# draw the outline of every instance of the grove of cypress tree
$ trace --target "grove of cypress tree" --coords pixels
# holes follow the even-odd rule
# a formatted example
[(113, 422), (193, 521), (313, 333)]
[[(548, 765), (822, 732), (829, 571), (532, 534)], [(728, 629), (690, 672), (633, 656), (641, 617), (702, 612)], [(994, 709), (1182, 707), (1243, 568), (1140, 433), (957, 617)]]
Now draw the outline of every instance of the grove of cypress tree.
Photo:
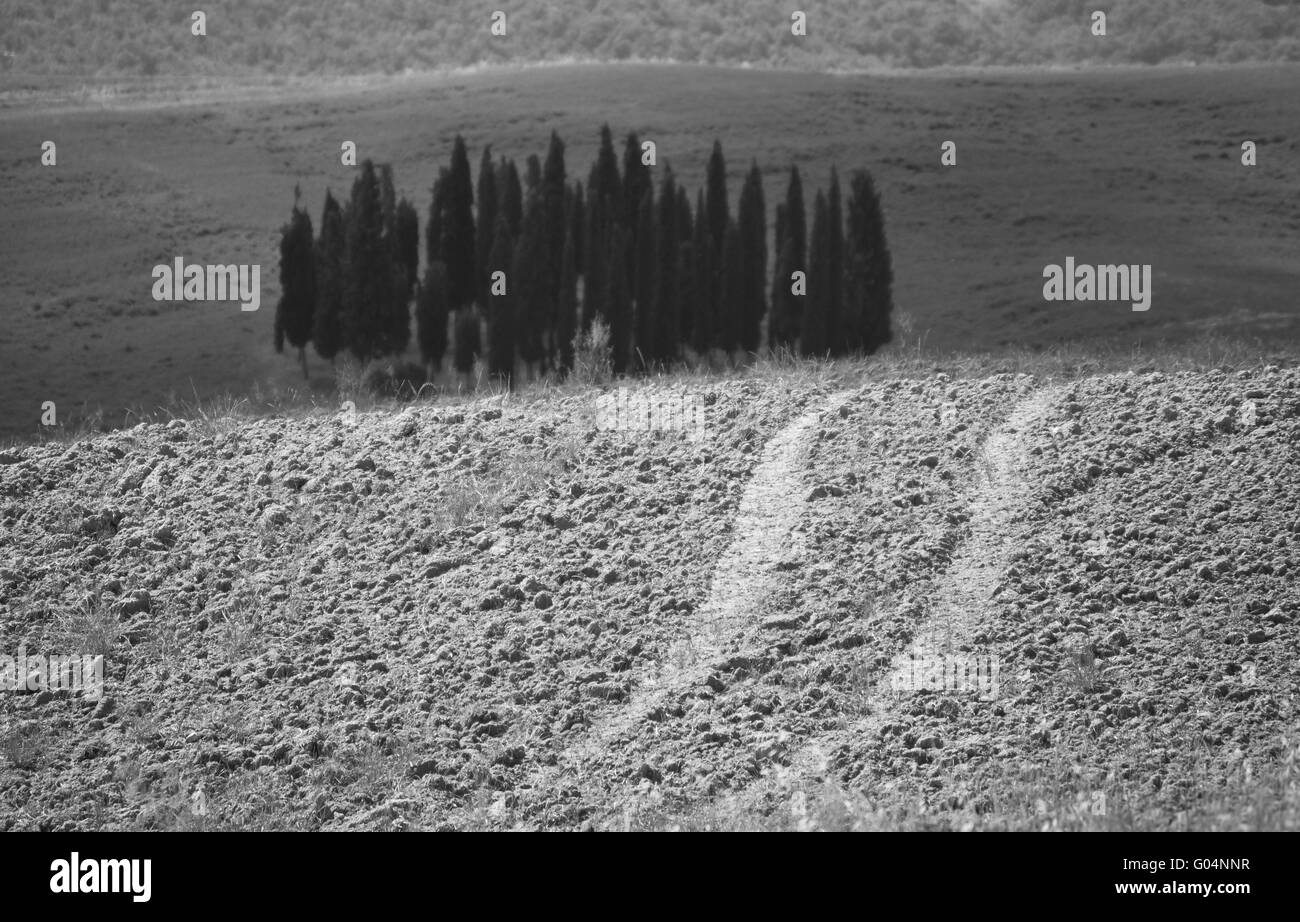
[(441, 367), (442, 360), (447, 348), (447, 322), (449, 310), (446, 265), (439, 260), (426, 267), (424, 278), (417, 291), (417, 339), (422, 358), (429, 370), (430, 380)]
[(843, 315), (844, 251), (844, 234), (841, 191), (837, 170), (832, 165), (828, 195), (828, 281), (826, 303), (827, 325), (826, 344), (831, 353), (836, 355), (845, 354), (848, 343), (846, 319)]
[(279, 271), (281, 290), (275, 318), (275, 344), (277, 352), (282, 352), (285, 339), (297, 349), (304, 379), (308, 378), (305, 348), (311, 337), (316, 296), (316, 276), (314, 256), (314, 232), (308, 212), (298, 206), (299, 192), (295, 187), (295, 199), (290, 221), (282, 228)]
[(480, 161), (477, 190), (477, 217), (475, 250), (477, 283), (476, 300), (485, 310), (488, 305), (488, 263), (492, 248), (494, 233), (497, 225), (498, 203), (496, 176), (491, 154), (491, 145), (484, 148)]
[(336, 199), (327, 191), (322, 213), (321, 224), (315, 247), (316, 307), (313, 313), (312, 338), (316, 352), (324, 359), (332, 361), (342, 346), (340, 319), (344, 280), (344, 231), (342, 211)]
[(679, 255), (678, 216), (679, 199), (673, 173), (670, 166), (665, 165), (660, 191), (654, 231), (657, 256), (654, 289), (655, 337), (653, 357), (656, 362), (669, 364), (677, 358), (677, 348), (680, 340), (676, 270)]
[(754, 161), (743, 185), (738, 207), (738, 223), (741, 236), (742, 288), (739, 333), (739, 347), (748, 353), (756, 352), (760, 346), (763, 317), (766, 312), (767, 254), (765, 203), (760, 169)]
[(474, 299), (476, 289), (475, 230), (473, 186), (467, 151), (463, 137), (457, 135), (454, 142), (446, 198), (446, 207), (442, 230), (443, 234), (442, 257), (447, 266), (449, 296), (454, 307), (458, 308), (468, 304)]
[(636, 366), (647, 366), (653, 363), (658, 325), (655, 316), (654, 290), (657, 255), (655, 232), (655, 214), (653, 188), (645, 192), (637, 215), (634, 257), (633, 289), (634, 293), (636, 330), (635, 343)]
[(489, 372), (503, 380), (508, 386), (513, 375), (516, 341), (516, 321), (514, 307), (520, 282), (515, 273), (519, 271), (516, 265), (514, 248), (509, 234), (504, 232), (504, 217), (499, 222), (498, 231), (494, 235), (494, 248), (489, 258), (490, 272), (502, 271), (506, 272), (506, 283), (505, 294), (492, 294), (488, 318), (488, 358)]
[(826, 340), (827, 328), (827, 308), (830, 284), (829, 239), (829, 227), (828, 206), (825, 194), (819, 190), (814, 201), (814, 216), (810, 244), (811, 266), (807, 274), (807, 295), (802, 318), (800, 346), (801, 354), (809, 356), (824, 356), (829, 349)]
[(721, 253), (730, 217), (727, 195), (726, 167), (720, 143), (716, 139), (707, 166), (706, 195), (707, 223), (715, 252)]
[(858, 169), (850, 178), (846, 278), (850, 301), (848, 311), (856, 317), (862, 347), (869, 355), (892, 340), (891, 318), (893, 309), (892, 294), (893, 271), (891, 257), (885, 237), (883, 213), (879, 196), (869, 172)]

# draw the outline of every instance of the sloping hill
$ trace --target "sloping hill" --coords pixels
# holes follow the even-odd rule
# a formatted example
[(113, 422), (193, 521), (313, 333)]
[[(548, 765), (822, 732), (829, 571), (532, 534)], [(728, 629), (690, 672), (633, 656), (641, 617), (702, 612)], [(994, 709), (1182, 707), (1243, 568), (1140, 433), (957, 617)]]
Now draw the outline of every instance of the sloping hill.
[[(645, 385), (664, 399), (700, 395), (708, 431), (700, 442), (594, 428), (594, 390), (286, 419), (173, 421), (75, 442), (13, 449), (0, 456), (0, 651), (106, 654), (107, 690), (98, 702), (62, 690), (0, 695), (0, 824), (5, 828), (535, 828), (713, 826), (880, 827), (1291, 826), (1300, 821), (1293, 738), (1300, 572), (1300, 371), (1273, 366), (1242, 371), (1110, 374), (1050, 382), (1008, 373), (971, 377), (807, 370)], [(893, 687), (895, 657), (920, 641), (943, 657), (982, 657), (1000, 665), (995, 695)], [(996, 577), (969, 592), (954, 596), (955, 577), (980, 570)]]
[(571, 59), (666, 59), (688, 62), (804, 68), (986, 64), (1029, 64), (1300, 61), (1300, 15), (1293, 0), (1115, 0), (1105, 6), (1110, 17), (1107, 38), (1097, 40), (1087, 31), (1093, 0), (876, 0), (868, 3), (840, 0), (807, 4), (808, 35), (796, 38), (790, 32), (792, 4), (770, 0), (595, 0), (557, 5), (546, 0), (520, 0), (506, 5), (508, 34), (494, 37), (489, 31), (492, 6), (469, 0), (430, 4), (421, 0), (334, 0), (324, 3), (233, 0), (206, 5), (207, 38), (190, 34), (190, 11), (158, 0), (99, 0), (53, 5), (23, 0), (7, 0), (0, 67), (18, 77), (89, 77), (277, 74), (356, 74), (438, 69), (476, 64)]

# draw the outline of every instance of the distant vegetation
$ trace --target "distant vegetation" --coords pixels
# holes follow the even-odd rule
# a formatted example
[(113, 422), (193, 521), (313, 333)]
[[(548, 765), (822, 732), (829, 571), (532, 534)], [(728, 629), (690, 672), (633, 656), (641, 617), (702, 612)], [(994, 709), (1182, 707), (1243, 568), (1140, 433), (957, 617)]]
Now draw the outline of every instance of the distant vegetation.
[(734, 213), (729, 204), (723, 148), (715, 141), (708, 165), (706, 186), (692, 199), (665, 162), (657, 191), (650, 170), (654, 145), (628, 134), (620, 167), (611, 131), (604, 126), (598, 155), (585, 183), (568, 181), (564, 144), (553, 131), (545, 161), (530, 155), (521, 176), (514, 161), (482, 150), (476, 193), (466, 143), (457, 135), (451, 159), (434, 184), (425, 232), (426, 272), (419, 280), (419, 225), (414, 205), (395, 196), (392, 167), (365, 160), (343, 205), (327, 192), (317, 237), (296, 192), (291, 219), (282, 227), (280, 253), (281, 296), (276, 312), (275, 347), (294, 346), (307, 377), (306, 345), (331, 362), (344, 350), (360, 361), (402, 356), (411, 340), (411, 304), (424, 373), (402, 373), (409, 380), (433, 379), (450, 349), (456, 373), (468, 374), (481, 359), (488, 373), (509, 387), (518, 373), (569, 375), (581, 343), (596, 336), (614, 374), (667, 369), (686, 359), (731, 362), (767, 348), (815, 356), (873, 353), (891, 340), (892, 268), (878, 192), (867, 170), (852, 172), (845, 197), (833, 166), (828, 188), (814, 197), (810, 234), (800, 171), (792, 166), (783, 201), (775, 206), (774, 272), (769, 274), (767, 211), (759, 165), (750, 164)]
[[(158, 0), (76, 0), (57, 3), (7, 0), (0, 42), (0, 71), (16, 76), (339, 75), (429, 70), (476, 64), (567, 59), (653, 59), (798, 68), (925, 67), (942, 65), (1300, 61), (1300, 0), (952, 0), (565, 0), (503, 0), (493, 5), (474, 0), (281, 0), (234, 0), (198, 5), (208, 16), (206, 39), (190, 36), (190, 8)], [(1089, 14), (1100, 7), (1109, 14), (1108, 35), (1100, 39), (1089, 34)], [(802, 8), (809, 14), (807, 37), (791, 36), (790, 12)], [(489, 33), (491, 11), (498, 8), (508, 13), (506, 37)]]

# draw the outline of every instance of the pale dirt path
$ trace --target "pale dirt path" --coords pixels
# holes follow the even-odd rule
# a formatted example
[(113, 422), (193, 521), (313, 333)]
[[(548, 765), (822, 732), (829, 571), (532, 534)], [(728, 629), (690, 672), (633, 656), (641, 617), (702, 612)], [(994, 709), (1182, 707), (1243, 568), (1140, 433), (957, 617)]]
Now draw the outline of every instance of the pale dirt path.
[(608, 720), (593, 725), (562, 758), (581, 783), (587, 768), (607, 771), (622, 764), (630, 791), (638, 765), (629, 763), (621, 754), (609, 759), (611, 744), (620, 739), (635, 739), (647, 714), (704, 679), (720, 665), (746, 648), (750, 639), (758, 635), (760, 614), (779, 581), (776, 565), (793, 552), (792, 532), (805, 510), (804, 498), (811, 486), (805, 475), (809, 444), (815, 428), (847, 401), (853, 392), (841, 391), (830, 396), (792, 422), (768, 442), (741, 499), (733, 528), (734, 539), (714, 569), (707, 600), (692, 614), (684, 628), (684, 638), (666, 661), (653, 665), (640, 675), (631, 702)]
[[(1035, 442), (1034, 433), (1059, 399), (1059, 387), (1042, 387), (1020, 401), (1005, 422), (988, 436), (976, 461), (976, 479), (970, 492), (968, 531), (950, 564), (923, 595), (930, 613), (915, 632), (913, 643), (896, 655), (890, 665), (873, 684), (862, 702), (863, 716), (852, 721), (847, 729), (810, 742), (791, 754), (788, 766), (779, 767), (770, 780), (783, 792), (799, 791), (827, 779), (831, 751), (846, 738), (860, 737), (895, 719), (899, 696), (896, 686), (908, 687), (907, 679), (918, 675), (915, 664), (924, 657), (931, 662), (946, 655), (964, 662), (972, 657), (955, 654), (965, 645), (978, 650), (972, 639), (998, 617), (994, 594), (1012, 553), (1024, 537), (1016, 522), (1028, 493), (1024, 470), (1026, 456)], [(762, 782), (730, 798), (733, 808), (743, 813), (753, 809), (752, 801), (771, 788)], [(995, 695), (997, 690), (972, 680), (973, 676), (966, 678), (971, 687), (961, 694)], [(798, 794), (791, 808), (801, 815), (807, 804)]]

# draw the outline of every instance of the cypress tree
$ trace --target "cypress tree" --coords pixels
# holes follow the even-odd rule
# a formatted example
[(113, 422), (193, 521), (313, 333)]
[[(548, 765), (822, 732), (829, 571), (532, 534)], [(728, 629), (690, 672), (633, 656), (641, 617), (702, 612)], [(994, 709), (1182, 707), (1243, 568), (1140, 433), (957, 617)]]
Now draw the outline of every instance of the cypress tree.
[(442, 257), (447, 266), (449, 296), (453, 307), (458, 308), (468, 304), (474, 299), (476, 286), (474, 198), (471, 172), (464, 139), (458, 134), (454, 140), (442, 230), (443, 234)]
[(514, 161), (503, 158), (498, 166), (497, 177), (497, 184), (500, 197), (500, 210), (506, 219), (507, 226), (512, 239), (517, 238), (521, 231), (523, 212), (523, 194), (519, 174)]
[(766, 312), (767, 246), (764, 196), (760, 169), (755, 161), (745, 180), (738, 206), (738, 223), (741, 236), (742, 287), (740, 323), (738, 333), (740, 348), (749, 353), (757, 352), (760, 344), (763, 318)]
[(343, 276), (344, 234), (342, 211), (336, 199), (327, 191), (322, 213), (319, 235), (315, 245), (316, 307), (313, 316), (312, 339), (317, 353), (323, 358), (332, 361), (342, 345), (340, 317), (344, 280)]
[(547, 345), (553, 337), (551, 299), (546, 232), (546, 212), (540, 192), (530, 197), (524, 220), (523, 230), (514, 248), (509, 273), (509, 304), (512, 321), (512, 339), (521, 359), (530, 365), (544, 361)]
[(826, 344), (832, 354), (839, 355), (845, 353), (848, 339), (846, 319), (843, 314), (843, 287), (845, 271), (844, 260), (844, 231), (840, 183), (836, 169), (832, 165), (828, 197), (828, 271), (826, 301), (827, 325)]
[(730, 355), (740, 346), (746, 284), (744, 270), (742, 237), (737, 222), (733, 219), (728, 224), (724, 238), (721, 260), (719, 309), (715, 330), (715, 344)]
[(883, 214), (879, 196), (869, 172), (860, 169), (851, 176), (848, 215), (847, 261), (846, 272), (849, 295), (849, 310), (856, 318), (862, 347), (869, 355), (891, 341), (892, 289), (893, 274), (891, 257), (885, 237)]
[(308, 378), (305, 348), (311, 337), (316, 296), (316, 274), (314, 260), (314, 233), (309, 214), (298, 206), (299, 190), (295, 186), (295, 200), (290, 220), (282, 229), (279, 270), (281, 293), (275, 316), (275, 344), (277, 352), (282, 352), (285, 338), (297, 349), (304, 379)]
[(775, 351), (783, 344), (780, 335), (784, 321), (783, 312), (786, 308), (783, 298), (782, 285), (788, 293), (790, 270), (785, 269), (784, 254), (787, 231), (785, 213), (786, 207), (783, 202), (776, 205), (774, 224), (774, 266), (771, 285), (769, 322), (768, 329), (768, 347)]
[(587, 333), (596, 314), (605, 314), (604, 305), (608, 287), (608, 262), (610, 223), (609, 213), (610, 199), (606, 196), (593, 193), (590, 197), (587, 210), (586, 255), (587, 264), (584, 279), (582, 307), (582, 331)]
[(631, 331), (631, 302), (624, 257), (627, 246), (627, 231), (616, 223), (609, 234), (605, 263), (607, 278), (607, 293), (604, 299), (604, 308), (610, 328), (611, 350), (611, 363), (614, 374), (622, 374), (627, 371), (629, 363)]
[(698, 299), (697, 284), (699, 276), (696, 247), (692, 240), (685, 240), (679, 244), (676, 271), (676, 298), (678, 306), (678, 337), (676, 341), (682, 348), (690, 343), (690, 330), (688, 324), (691, 317), (695, 312)]
[(384, 238), (382, 206), (379, 183), (373, 163), (368, 159), (363, 162), (360, 175), (354, 181), (345, 230), (344, 284), (340, 323), (344, 341), (354, 356), (363, 361), (381, 354), (389, 338), (389, 319), (393, 297), (392, 290), (395, 279), (389, 249)]
[(542, 176), (541, 162), (535, 154), (530, 154), (526, 160), (525, 183), (525, 198), (530, 197), (536, 193), (541, 182)]
[(569, 227), (567, 231), (573, 238), (575, 272), (581, 276), (585, 272), (585, 245), (584, 240), (586, 224), (586, 208), (583, 187), (581, 181), (575, 181), (572, 185), (572, 202), (569, 214)]
[(496, 175), (491, 156), (491, 145), (484, 147), (480, 162), (477, 191), (477, 217), (475, 250), (477, 283), (476, 300), (485, 311), (489, 305), (488, 288), (488, 263), (493, 243), (493, 235), (497, 226), (498, 202)]
[(730, 218), (729, 207), (727, 198), (726, 167), (720, 143), (715, 141), (707, 167), (706, 196), (707, 222), (714, 251), (721, 252)]
[(654, 293), (657, 256), (655, 232), (655, 215), (653, 188), (647, 189), (642, 199), (637, 218), (634, 257), (633, 289), (634, 293), (636, 326), (635, 347), (636, 365), (643, 367), (653, 364), (658, 326), (655, 315)]
[(443, 250), (443, 223), (447, 205), (447, 197), (450, 184), (450, 171), (442, 166), (432, 188), (430, 206), (425, 235), (426, 266), (436, 261), (443, 261), (445, 266)]
[(394, 239), (395, 258), (403, 273), (402, 298), (409, 301), (418, 278), (419, 252), (419, 242), (418, 215), (414, 206), (404, 197), (399, 202), (396, 209)]
[[(622, 207), (622, 182), (620, 178), (617, 157), (613, 148), (612, 135), (609, 126), (604, 124), (600, 133), (600, 144), (597, 157), (591, 169), (588, 184), (588, 208), (602, 197), (607, 199), (607, 209)], [(601, 243), (589, 237), (592, 242), (592, 249), (601, 248)], [(614, 217), (612, 210), (609, 217)]]
[(778, 250), (781, 266), (774, 280), (773, 322), (769, 337), (773, 346), (793, 346), (801, 331), (803, 306), (805, 299), (791, 293), (790, 274), (797, 269), (807, 272), (806, 218), (801, 178), (797, 167), (792, 166), (783, 211), (782, 247), (789, 243), (789, 252), (785, 254)]
[(381, 211), (385, 238), (391, 240), (395, 233), (396, 209), (397, 201), (392, 167), (390, 163), (385, 163), (379, 166), (379, 180)]
[(678, 309), (678, 287), (676, 277), (677, 261), (679, 257), (679, 199), (671, 166), (665, 165), (654, 229), (657, 255), (654, 290), (656, 325), (653, 355), (656, 362), (669, 364), (677, 358), (677, 347), (680, 340)]
[(430, 380), (441, 367), (442, 359), (447, 349), (447, 321), (449, 309), (446, 266), (440, 261), (435, 261), (426, 268), (424, 278), (417, 291), (417, 339), (422, 358), (428, 368)]
[(697, 201), (694, 240), (695, 283), (693, 287), (695, 296), (691, 309), (690, 327), (692, 348), (701, 358), (705, 358), (714, 345), (714, 335), (716, 304), (713, 294), (714, 264), (715, 260), (711, 240), (704, 197), (702, 189), (697, 195)]
[[(683, 347), (690, 343), (691, 331), (691, 320), (694, 310), (695, 258), (691, 257), (689, 269), (679, 259), (678, 268), (678, 289), (689, 293), (689, 298), (678, 298), (676, 308), (678, 327), (675, 336), (676, 343)], [(677, 234), (679, 246), (694, 243), (695, 226), (688, 194), (684, 186), (678, 186), (678, 229)], [(688, 271), (693, 274), (687, 279), (682, 279), (682, 273)]]
[(825, 194), (819, 190), (814, 202), (814, 215), (810, 245), (811, 266), (808, 271), (806, 304), (802, 319), (800, 348), (802, 354), (812, 356), (824, 356), (828, 349), (826, 339), (827, 327), (826, 323), (828, 298), (830, 285), (829, 250), (829, 229), (828, 206)]
[[(577, 285), (577, 245), (574, 235), (580, 223), (571, 216), (566, 223), (566, 231), (561, 260), (560, 282), (557, 300), (557, 344), (559, 356), (558, 365), (560, 371), (565, 374), (572, 369), (574, 361), (574, 340), (578, 322)], [(570, 193), (570, 211), (580, 207), (578, 198), (580, 187), (575, 184), (575, 191)]]
[[(516, 264), (515, 249), (509, 235), (499, 226), (494, 238), (494, 248), (490, 258), (491, 271), (506, 271), (506, 286), (504, 294), (492, 294), (488, 318), (488, 364), (490, 373), (500, 378), (508, 387), (513, 376), (516, 341), (516, 319), (514, 307), (521, 285), (517, 272), (522, 275)], [(527, 239), (526, 234), (521, 243)]]
[(561, 258), (565, 235), (567, 177), (564, 157), (566, 148), (557, 133), (552, 131), (542, 177), (542, 199), (546, 248), (545, 259), (547, 264), (549, 283), (548, 293), (552, 299), (558, 294)]

